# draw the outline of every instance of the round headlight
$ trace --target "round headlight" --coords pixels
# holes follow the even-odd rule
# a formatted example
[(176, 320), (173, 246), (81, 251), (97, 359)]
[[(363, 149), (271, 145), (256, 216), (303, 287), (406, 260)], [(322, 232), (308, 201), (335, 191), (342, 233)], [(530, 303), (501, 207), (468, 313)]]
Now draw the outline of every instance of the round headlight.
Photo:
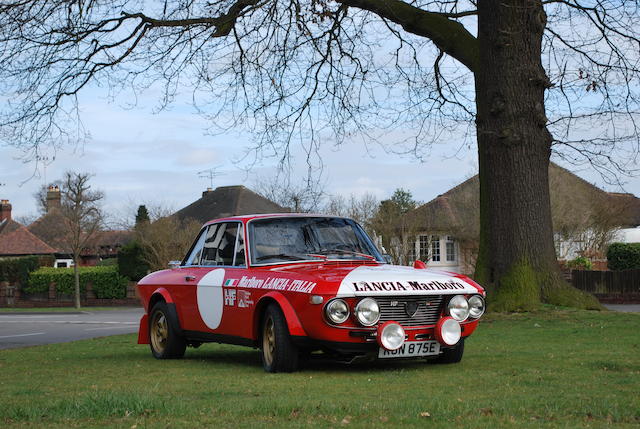
[(485, 308), (485, 302), (483, 298), (479, 295), (475, 295), (470, 297), (468, 301), (469, 307), (469, 313), (470, 317), (476, 319), (480, 317), (484, 314)]
[(380, 315), (379, 307), (375, 299), (371, 298), (363, 298), (356, 306), (354, 312), (358, 321), (364, 326), (371, 326), (375, 324), (379, 321)]
[(452, 346), (458, 343), (461, 337), (461, 327), (459, 323), (451, 317), (444, 317), (437, 323), (435, 331), (435, 335), (437, 340), (442, 344), (448, 346)]
[(395, 322), (389, 322), (385, 323), (378, 328), (378, 343), (384, 348), (388, 350), (396, 350), (400, 348), (404, 343), (405, 339), (405, 332), (401, 325)]
[(463, 321), (467, 319), (469, 315), (469, 304), (467, 300), (463, 295), (457, 295), (452, 297), (448, 305), (448, 314), (456, 320), (459, 321)]
[(340, 299), (335, 299), (328, 303), (325, 308), (325, 312), (328, 320), (334, 323), (339, 324), (344, 322), (348, 319), (349, 315), (349, 308), (347, 304), (344, 300)]

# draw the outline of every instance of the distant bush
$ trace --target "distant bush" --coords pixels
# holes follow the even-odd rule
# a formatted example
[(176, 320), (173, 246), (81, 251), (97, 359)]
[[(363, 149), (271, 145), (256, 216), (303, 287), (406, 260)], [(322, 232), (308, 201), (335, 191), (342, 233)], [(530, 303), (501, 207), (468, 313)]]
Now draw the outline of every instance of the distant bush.
[(146, 275), (150, 268), (149, 264), (143, 259), (143, 248), (138, 242), (133, 241), (119, 249), (117, 261), (119, 274), (128, 278), (136, 282)]
[[(93, 284), (92, 289), (96, 297), (102, 299), (118, 299), (125, 298), (128, 281), (128, 279), (119, 275), (115, 266), (98, 266), (96, 267), (79, 267), (80, 287), (81, 294), (86, 291), (86, 285), (90, 282)], [(53, 268), (45, 267), (33, 272), (29, 275), (28, 285), (24, 290), (28, 293), (40, 293), (48, 291), (49, 284), (56, 282), (56, 289), (59, 294), (73, 295), (75, 286), (74, 273), (73, 268)]]
[(576, 269), (591, 270), (593, 266), (592, 262), (588, 258), (581, 256), (580, 257), (576, 257), (576, 258), (567, 262), (567, 267), (574, 269)]
[(608, 248), (607, 252), (608, 268), (611, 270), (615, 270), (640, 269), (640, 243), (612, 243)]
[(13, 284), (18, 283), (25, 285), (27, 282), (30, 272), (37, 270), (40, 266), (40, 258), (37, 256), (25, 256), (27, 257), (5, 258), (0, 259), (0, 281), (6, 281)]
[(117, 258), (105, 258), (107, 259), (103, 259), (98, 262), (97, 266), (116, 266), (118, 263)]

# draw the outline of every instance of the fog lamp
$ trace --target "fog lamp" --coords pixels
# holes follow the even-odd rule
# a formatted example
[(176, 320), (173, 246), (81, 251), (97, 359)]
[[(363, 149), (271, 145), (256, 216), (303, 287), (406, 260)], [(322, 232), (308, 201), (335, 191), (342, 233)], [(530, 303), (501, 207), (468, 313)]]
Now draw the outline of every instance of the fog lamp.
[(377, 334), (377, 341), (380, 346), (387, 350), (397, 350), (404, 344), (405, 338), (405, 332), (401, 325), (400, 326), (397, 322), (389, 321), (379, 326)]
[(435, 329), (435, 336), (438, 342), (446, 346), (452, 346), (458, 343), (461, 337), (461, 327), (458, 321), (457, 321), (451, 317), (442, 317), (438, 322)]

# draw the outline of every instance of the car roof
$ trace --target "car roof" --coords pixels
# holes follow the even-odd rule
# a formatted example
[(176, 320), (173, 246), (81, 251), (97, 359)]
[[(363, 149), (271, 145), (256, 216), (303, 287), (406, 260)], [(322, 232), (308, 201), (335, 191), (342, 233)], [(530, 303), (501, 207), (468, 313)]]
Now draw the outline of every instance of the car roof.
[(204, 226), (214, 223), (225, 221), (238, 221), (247, 222), (254, 219), (270, 218), (287, 217), (314, 217), (337, 218), (343, 218), (345, 217), (338, 216), (314, 213), (271, 213), (269, 214), (252, 214), (242, 215), (227, 217), (223, 218), (213, 219), (205, 223)]

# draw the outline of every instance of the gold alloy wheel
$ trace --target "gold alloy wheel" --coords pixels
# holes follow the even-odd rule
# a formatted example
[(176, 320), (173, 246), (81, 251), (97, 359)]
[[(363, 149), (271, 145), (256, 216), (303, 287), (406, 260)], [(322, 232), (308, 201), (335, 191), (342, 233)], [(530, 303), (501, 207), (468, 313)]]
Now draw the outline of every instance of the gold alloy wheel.
[(166, 317), (162, 311), (157, 311), (154, 315), (152, 320), (151, 327), (151, 333), (150, 337), (153, 348), (156, 353), (162, 354), (166, 348), (168, 336), (168, 325)]
[(263, 334), (263, 352), (265, 363), (269, 366), (273, 364), (275, 349), (275, 337), (274, 322), (272, 317), (268, 317), (265, 323)]

